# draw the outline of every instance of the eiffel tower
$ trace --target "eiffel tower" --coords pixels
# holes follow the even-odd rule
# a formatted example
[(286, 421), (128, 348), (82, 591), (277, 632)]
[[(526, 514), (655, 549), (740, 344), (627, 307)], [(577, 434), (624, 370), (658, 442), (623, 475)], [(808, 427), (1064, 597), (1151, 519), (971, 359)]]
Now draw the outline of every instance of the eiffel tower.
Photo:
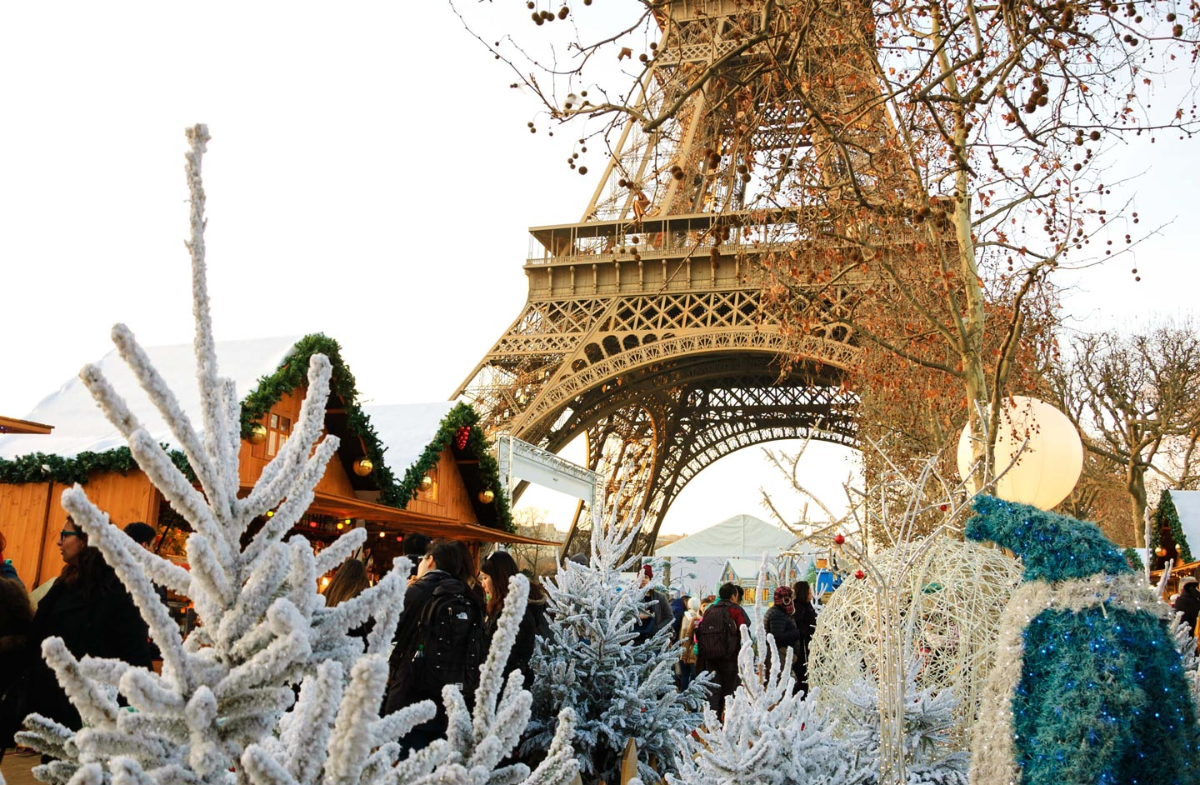
[[(870, 7), (860, 0), (780, 2), (766, 15), (762, 0), (675, 0), (658, 20), (663, 33), (644, 80), (638, 110), (648, 118), (674, 102), (680, 109), (651, 130), (635, 119), (624, 127), (598, 188), (579, 222), (531, 228), (533, 250), (524, 267), (529, 286), (525, 308), (454, 394), (474, 402), (492, 433), (506, 432), (556, 453), (582, 434), (587, 440), (587, 464), (608, 479), (608, 500), (619, 515), (642, 516), (634, 553), (651, 553), (662, 519), (683, 488), (710, 464), (733, 451), (774, 440), (804, 438), (856, 445), (855, 398), (844, 379), (858, 352), (835, 317), (842, 297), (852, 298), (853, 285), (820, 294), (833, 318), (801, 335), (782, 329), (776, 309), (764, 308), (762, 257), (786, 245), (803, 248), (813, 230), (796, 199), (798, 176), (835, 190), (847, 154), (871, 161), (886, 120), (863, 99), (872, 78), (851, 51), (869, 37)], [(564, 548), (565, 554), (588, 550), (590, 521), (580, 505)], [(828, 131), (832, 123), (840, 124), (836, 145)], [(695, 81), (702, 72), (711, 75), (698, 90)], [(797, 90), (808, 90), (805, 102), (796, 101)]]

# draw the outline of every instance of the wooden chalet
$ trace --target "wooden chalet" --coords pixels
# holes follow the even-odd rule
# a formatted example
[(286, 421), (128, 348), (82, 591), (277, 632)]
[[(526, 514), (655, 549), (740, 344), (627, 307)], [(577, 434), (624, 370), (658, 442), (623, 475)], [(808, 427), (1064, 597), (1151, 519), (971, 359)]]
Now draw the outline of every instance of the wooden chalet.
[[(247, 493), (292, 432), (303, 401), (309, 356), (324, 352), (334, 367), (325, 419), (326, 432), (340, 438), (340, 447), (316, 490), (316, 498), (294, 531), (322, 545), (349, 528), (364, 527), (370, 531), (365, 555), (378, 573), (387, 569), (393, 557), (403, 551), (403, 537), (412, 532), (463, 540), (475, 545), (482, 542), (530, 542), (550, 545), (516, 535), (490, 447), (470, 406), (448, 402), (410, 406), (360, 406), (353, 376), (341, 359), (338, 343), (321, 334), (299, 338), (276, 338), (218, 344), (222, 375), (234, 379), (240, 392), (249, 391), (242, 400), (241, 486)], [(62, 570), (57, 543), (66, 515), (58, 500), (62, 490), (77, 481), (118, 526), (141, 520), (157, 528), (159, 551), (182, 559), (186, 525), (136, 465), (119, 433), (110, 425), (77, 377), (41, 402), (28, 419), (55, 423), (54, 431), (0, 432), (0, 523), (8, 542), (6, 553), (28, 587), (38, 586)], [(168, 428), (115, 351), (98, 363), (144, 427), (170, 449), (177, 447)], [(146, 351), (195, 423), (200, 421), (191, 345), (150, 348)], [(172, 451), (181, 467), (187, 464), (181, 452)]]

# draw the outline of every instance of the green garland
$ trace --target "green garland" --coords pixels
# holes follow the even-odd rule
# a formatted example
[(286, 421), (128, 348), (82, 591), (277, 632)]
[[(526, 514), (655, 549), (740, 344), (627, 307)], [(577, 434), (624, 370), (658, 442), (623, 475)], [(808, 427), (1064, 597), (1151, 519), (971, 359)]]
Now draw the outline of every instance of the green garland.
[(1160, 496), (1159, 504), (1155, 514), (1156, 525), (1153, 532), (1153, 542), (1150, 546), (1152, 550), (1157, 547), (1160, 541), (1162, 525), (1165, 521), (1171, 532), (1180, 558), (1183, 563), (1191, 563), (1193, 559), (1189, 544), (1185, 535), (1169, 490), (1163, 490)]
[(380, 502), (402, 508), (417, 495), (421, 478), (436, 466), (442, 452), (454, 439), (459, 428), (471, 427), (465, 451), (478, 460), (479, 469), (484, 486), (493, 490), (496, 495), (497, 527), (509, 533), (515, 533), (516, 527), (500, 480), (498, 463), (490, 453), (490, 445), (479, 425), (479, 415), (470, 405), (460, 402), (444, 417), (436, 434), (417, 461), (409, 467), (399, 485), (381, 494)]
[[(496, 492), (497, 528), (513, 534), (516, 530), (500, 481), (497, 462), (490, 452), (490, 445), (478, 424), (479, 416), (468, 404), (458, 403), (444, 418), (435, 437), (415, 464), (407, 469), (403, 481), (398, 480), (384, 458), (384, 447), (367, 415), (359, 405), (355, 378), (342, 359), (339, 342), (322, 333), (306, 335), (297, 342), (283, 365), (273, 373), (259, 378), (256, 388), (242, 401), (240, 426), (243, 437), (249, 436), (254, 425), (263, 419), (285, 395), (306, 384), (311, 355), (324, 354), (332, 365), (331, 392), (341, 398), (345, 408), (349, 430), (363, 441), (366, 456), (374, 466), (372, 478), (380, 489), (380, 503), (402, 509), (416, 496), (422, 476), (437, 465), (441, 453), (454, 437), (459, 427), (470, 426), (471, 431), (466, 451), (477, 459), (484, 486)], [(127, 473), (137, 467), (127, 446), (101, 452), (83, 452), (71, 458), (39, 453), (22, 456), (12, 460), (0, 459), (0, 483), (12, 484), (53, 481), (61, 484), (85, 483), (92, 474), (103, 472)], [(171, 459), (192, 483), (196, 478), (183, 453), (177, 450), (168, 450)]]
[[(118, 472), (124, 475), (139, 468), (128, 447), (120, 447), (102, 452), (84, 451), (70, 458), (51, 454), (37, 453), (21, 456), (11, 460), (0, 458), (0, 483), (11, 484), (53, 482), (66, 485), (86, 484), (92, 474), (104, 472)], [(169, 449), (167, 445), (163, 445), (174, 465), (181, 470), (190, 481), (195, 482), (196, 478), (185, 456), (181, 451)]]

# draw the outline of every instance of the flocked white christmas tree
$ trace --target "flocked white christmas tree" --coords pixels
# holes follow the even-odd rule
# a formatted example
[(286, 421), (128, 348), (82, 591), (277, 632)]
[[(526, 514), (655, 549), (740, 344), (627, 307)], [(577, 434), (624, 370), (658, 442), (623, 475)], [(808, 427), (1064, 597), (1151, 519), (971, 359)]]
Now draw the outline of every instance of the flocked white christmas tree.
[[(114, 327), (113, 342), (168, 425), (196, 475), (199, 491), (175, 466), (96, 367), (86, 366), (80, 375), (112, 423), (125, 435), (134, 458), (169, 502), (190, 524), (187, 571), (134, 545), (77, 486), (63, 493), (63, 505), (103, 554), (134, 599), (163, 657), (162, 675), (118, 661), (73, 656), (58, 637), (46, 640), (42, 652), (84, 721), (78, 733), (35, 714), (17, 740), (55, 760), (33, 769), (36, 778), (52, 785), (194, 785), (198, 783), (277, 785), (398, 785), (410, 783), (564, 785), (576, 775), (570, 710), (561, 711), (543, 764), (534, 773), (522, 765), (499, 765), (513, 750), (530, 714), (531, 696), (513, 679), (502, 691), (502, 670), (524, 610), (528, 584), (516, 580), (483, 672), (473, 715), (453, 685), (443, 692), (450, 720), (448, 737), (400, 761), (397, 740), (413, 726), (433, 716), (433, 703), (423, 702), (384, 718), (377, 716), (387, 676), (386, 652), (402, 606), (408, 570), (403, 560), (382, 581), (353, 600), (328, 610), (316, 590), (317, 579), (364, 543), (365, 529), (352, 530), (316, 556), (305, 538), (283, 539), (312, 502), (314, 489), (339, 444), (335, 436), (322, 437), (331, 368), (325, 356), (313, 355), (308, 372), (308, 389), (295, 430), (249, 494), (239, 499), (240, 403), (232, 381), (219, 376), (206, 284), (202, 158), (209, 137), (204, 125), (188, 131), (187, 177), (191, 196), (191, 241), (196, 358), (202, 421), (197, 429), (126, 327)], [(201, 625), (184, 639), (155, 592), (154, 582), (191, 599)], [(370, 619), (376, 620), (366, 645), (346, 633)], [(243, 549), (241, 542), (256, 520), (265, 521)], [(292, 684), (303, 684), (295, 706)]]
[(694, 680), (684, 692), (677, 691), (672, 671), (680, 656), (669, 625), (641, 643), (633, 630), (641, 612), (649, 610), (636, 576), (621, 573), (635, 568), (636, 558), (625, 557), (639, 526), (637, 521), (606, 520), (601, 503), (593, 511), (590, 560), (586, 566), (567, 560), (546, 584), (551, 635), (539, 640), (532, 660), (534, 713), (522, 751), (533, 755), (551, 745), (555, 715), (569, 707), (576, 717), (574, 746), (585, 782), (613, 781), (623, 751), (631, 738), (637, 744), (639, 777), (646, 782), (659, 782), (661, 775), (675, 769), (678, 750), (672, 735), (690, 730), (698, 725), (710, 682), (705, 678)]
[[(704, 727), (693, 734), (677, 734), (679, 770), (667, 778), (669, 785), (854, 785), (865, 781), (875, 756), (868, 759), (856, 754), (852, 746), (836, 732), (835, 723), (802, 693), (794, 691), (793, 652), (789, 647), (781, 658), (773, 637), (763, 627), (762, 614), (755, 614), (753, 640), (744, 626), (738, 664), (741, 685), (726, 701), (723, 719), (706, 705), (704, 712)], [(756, 596), (762, 596), (761, 578)]]
[[(902, 751), (907, 785), (967, 785), (969, 756), (966, 752), (950, 749), (950, 739), (956, 725), (955, 711), (958, 701), (952, 690), (919, 686), (917, 678), (921, 668), (921, 662), (910, 654), (904, 680), (902, 706)], [(848, 705), (849, 722), (843, 723), (842, 734), (850, 749), (867, 768), (862, 785), (878, 785), (882, 782), (880, 770), (880, 720), (878, 680), (865, 675), (839, 697)]]

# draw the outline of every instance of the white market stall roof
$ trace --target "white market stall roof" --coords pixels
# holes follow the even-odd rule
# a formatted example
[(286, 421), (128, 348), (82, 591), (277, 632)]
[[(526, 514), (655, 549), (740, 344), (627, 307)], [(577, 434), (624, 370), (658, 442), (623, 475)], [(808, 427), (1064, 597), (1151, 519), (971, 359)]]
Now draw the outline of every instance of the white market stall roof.
[[(126, 441), (108, 421), (77, 375), (43, 400), (24, 419), (55, 424), (54, 432), (48, 435), (0, 435), (0, 458), (9, 459), (38, 452), (70, 458), (86, 451), (101, 452), (126, 446)], [(258, 378), (275, 372), (292, 351), (299, 336), (280, 337), (220, 342), (216, 346), (220, 375), (235, 380), (239, 399), (243, 399), (257, 387)], [(202, 424), (193, 345), (144, 347), (156, 369), (174, 393), (196, 429)], [(157, 441), (178, 447), (163, 419), (117, 352), (113, 350), (96, 363), (111, 384), (125, 399), (132, 413)]]
[(718, 556), (725, 558), (744, 557), (754, 559), (756, 564), (764, 551), (778, 551), (788, 549), (796, 543), (797, 537), (791, 533), (751, 515), (742, 513), (661, 548), (655, 552), (655, 556), (687, 556), (691, 557)]
[(409, 404), (380, 404), (362, 405), (362, 409), (369, 419), (385, 449), (384, 455), (387, 465), (402, 476), (405, 470), (416, 462), (433, 441), (444, 419), (455, 405), (454, 401), (441, 401), (431, 403)]
[(1170, 490), (1168, 492), (1173, 503), (1180, 522), (1181, 528), (1194, 557), (1200, 553), (1197, 549), (1200, 545), (1200, 491), (1188, 491)]

